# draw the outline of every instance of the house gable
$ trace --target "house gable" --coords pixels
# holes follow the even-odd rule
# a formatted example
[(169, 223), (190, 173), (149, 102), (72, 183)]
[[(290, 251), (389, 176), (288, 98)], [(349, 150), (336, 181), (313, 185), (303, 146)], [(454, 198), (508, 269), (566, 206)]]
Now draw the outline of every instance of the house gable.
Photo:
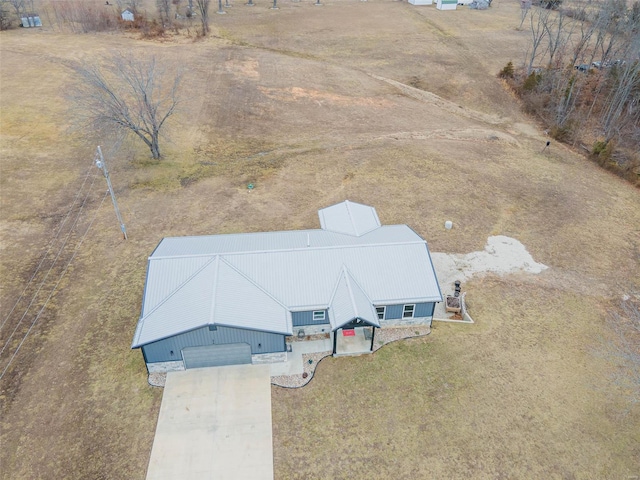
[(330, 302), (329, 314), (332, 331), (340, 328), (356, 319), (364, 320), (367, 324), (380, 327), (378, 320), (376, 311), (371, 301), (349, 272), (346, 267), (343, 267), (335, 287), (334, 293)]

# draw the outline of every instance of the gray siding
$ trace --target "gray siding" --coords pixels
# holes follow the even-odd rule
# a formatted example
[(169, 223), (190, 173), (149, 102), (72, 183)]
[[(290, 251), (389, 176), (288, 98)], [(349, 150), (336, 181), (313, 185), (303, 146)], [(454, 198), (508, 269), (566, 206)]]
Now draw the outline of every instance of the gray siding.
[(210, 331), (208, 326), (145, 345), (142, 349), (147, 363), (182, 360), (181, 353), (182, 348), (218, 344), (246, 343), (250, 345), (252, 354), (272, 353), (285, 351), (285, 335), (219, 326), (216, 331)]
[(428, 303), (420, 303), (416, 305), (414, 313), (414, 317), (428, 317), (433, 316), (434, 309), (435, 307), (435, 303), (432, 302)]
[(251, 346), (252, 354), (259, 354), (285, 351), (285, 335), (242, 329), (227, 327), (218, 327), (216, 331), (210, 333), (214, 333), (214, 344), (247, 343)]
[(398, 319), (402, 318), (403, 309), (403, 305), (387, 305), (386, 307), (385, 316), (385, 320)]
[(292, 312), (292, 319), (293, 327), (296, 327), (310, 325), (318, 325), (329, 324), (329, 320), (328, 311), (324, 309), (325, 313), (325, 321), (313, 321), (313, 311), (296, 312)]
[[(428, 303), (419, 303), (415, 304), (414, 314), (414, 318), (427, 317), (432, 316), (435, 307), (435, 303), (430, 302)], [(385, 320), (402, 319), (404, 304), (398, 305), (387, 305), (385, 313)]]

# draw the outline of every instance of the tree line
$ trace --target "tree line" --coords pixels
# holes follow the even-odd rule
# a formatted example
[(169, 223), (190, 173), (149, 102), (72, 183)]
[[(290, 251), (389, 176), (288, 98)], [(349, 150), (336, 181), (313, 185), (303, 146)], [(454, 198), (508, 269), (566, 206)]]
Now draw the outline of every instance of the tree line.
[(571, 144), (584, 146), (596, 160), (634, 182), (640, 183), (640, 1), (629, 4), (624, 0), (587, 0), (563, 5), (557, 9), (533, 7), (522, 2), (521, 28), (526, 23), (530, 38), (520, 69), (508, 64), (499, 74), (507, 80), (524, 101), (526, 109), (543, 121), (554, 138)]
[[(210, 0), (155, 0), (157, 16), (150, 16), (141, 6), (141, 0), (107, 0), (103, 3), (80, 0), (57, 0), (41, 6), (41, 15), (44, 24), (75, 33), (88, 33), (130, 29), (140, 31), (145, 38), (162, 36), (171, 29), (177, 32), (182, 28), (194, 29), (198, 35), (206, 36), (209, 32), (209, 10)], [(32, 0), (0, 0), (0, 31), (21, 25), (23, 15), (35, 13)], [(120, 15), (126, 8), (134, 14), (134, 21), (124, 21)], [(222, 2), (218, 0), (219, 12), (222, 8)]]

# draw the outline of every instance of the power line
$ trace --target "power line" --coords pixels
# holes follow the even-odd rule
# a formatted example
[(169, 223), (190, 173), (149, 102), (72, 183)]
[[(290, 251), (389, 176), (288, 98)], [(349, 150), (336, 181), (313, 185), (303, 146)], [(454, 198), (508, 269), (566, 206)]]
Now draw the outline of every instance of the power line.
[(2, 329), (25, 294), (28, 288), (39, 271), (54, 244), (72, 212), (75, 205), (90, 175), (89, 174), (91, 168), (89, 168), (84, 178), (85, 178), (76, 195), (73, 202), (68, 211), (64, 219), (60, 225), (54, 237), (50, 242), (46, 252), (43, 255), (35, 271), (32, 275), (18, 299), (14, 304), (11, 310), (0, 326), (0, 331)]
[(80, 218), (85, 205), (95, 181), (96, 177), (94, 175), (91, 184), (84, 199), (73, 224), (70, 229), (62, 245), (58, 251), (56, 256), (45, 276), (40, 283), (24, 313), (0, 351), (0, 356), (9, 344), (13, 336), (24, 319), (45, 283), (58, 260), (74, 230)]
[(95, 220), (97, 217), (98, 212), (106, 199), (109, 192), (106, 192), (100, 204), (96, 210), (94, 216), (78, 244), (77, 244), (72, 256), (60, 276), (44, 304), (41, 308), (19, 345), (1, 374), (0, 375), (0, 380), (1, 380), (26, 339), (50, 300), (55, 292), (58, 286), (72, 262)]

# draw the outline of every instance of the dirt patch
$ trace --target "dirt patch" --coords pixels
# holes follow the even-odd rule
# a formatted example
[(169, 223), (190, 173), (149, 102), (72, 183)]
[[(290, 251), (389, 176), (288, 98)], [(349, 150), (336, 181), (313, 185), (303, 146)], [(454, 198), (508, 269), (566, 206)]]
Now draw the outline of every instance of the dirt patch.
[(305, 100), (314, 102), (320, 106), (326, 105), (347, 106), (359, 106), (378, 107), (382, 108), (391, 106), (391, 102), (376, 98), (356, 98), (348, 96), (329, 93), (297, 87), (281, 89), (268, 89), (264, 87), (257, 88), (268, 97), (274, 99), (281, 101), (298, 101)]

